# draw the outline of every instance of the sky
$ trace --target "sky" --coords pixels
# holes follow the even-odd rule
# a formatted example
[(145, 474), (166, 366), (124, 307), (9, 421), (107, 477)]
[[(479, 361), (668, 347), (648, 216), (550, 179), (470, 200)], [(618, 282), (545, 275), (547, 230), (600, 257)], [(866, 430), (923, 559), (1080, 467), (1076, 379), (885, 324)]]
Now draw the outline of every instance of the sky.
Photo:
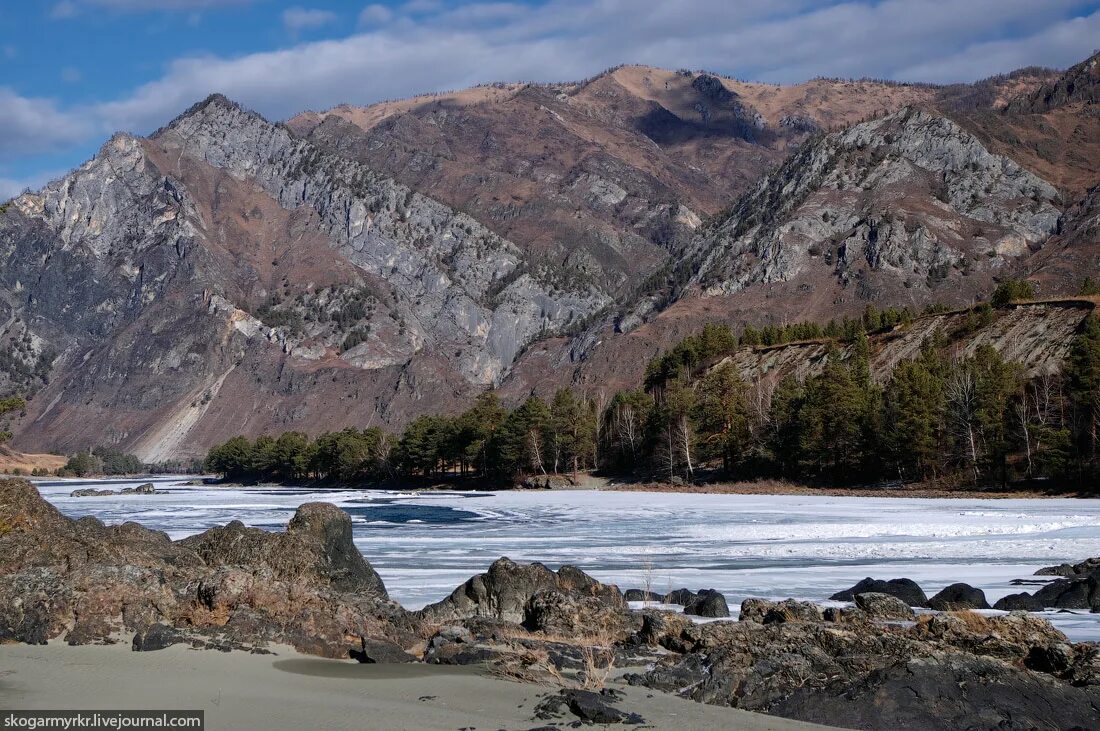
[(1088, 57), (1100, 44), (1100, 0), (387, 0), (376, 2), (289, 0), (0, 0), (0, 201), (58, 177), (90, 157), (117, 130), (147, 135), (214, 91), (276, 120), (307, 109), (324, 109), (341, 103), (360, 104), (494, 81), (566, 81), (583, 79), (622, 62), (700, 69), (744, 79), (788, 83), (823, 75), (939, 82), (971, 81), (1031, 64), (1064, 68)]

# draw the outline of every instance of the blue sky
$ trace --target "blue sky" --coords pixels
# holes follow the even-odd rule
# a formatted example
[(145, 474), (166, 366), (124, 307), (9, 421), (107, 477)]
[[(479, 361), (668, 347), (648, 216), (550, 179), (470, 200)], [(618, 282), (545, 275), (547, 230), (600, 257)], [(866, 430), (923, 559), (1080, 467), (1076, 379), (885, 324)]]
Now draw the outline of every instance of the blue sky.
[(583, 78), (618, 63), (645, 63), (674, 68), (703, 68), (741, 78), (792, 83), (817, 75), (868, 76), (941, 82), (968, 81), (1031, 64), (1065, 67), (1085, 58), (1100, 45), (1100, 0), (662, 0), (405, 0), (376, 3), (268, 0), (9, 0), (0, 7), (0, 199), (47, 182), (89, 157), (116, 130), (146, 134), (216, 90), (274, 119), (342, 103), (358, 104), (498, 80), (569, 80)]

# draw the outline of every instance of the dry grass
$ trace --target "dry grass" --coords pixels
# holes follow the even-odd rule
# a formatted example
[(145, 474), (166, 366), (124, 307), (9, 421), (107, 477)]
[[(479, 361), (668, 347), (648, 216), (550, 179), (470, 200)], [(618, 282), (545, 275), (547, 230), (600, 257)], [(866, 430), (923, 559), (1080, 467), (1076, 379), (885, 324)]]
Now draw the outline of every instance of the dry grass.
[[(971, 610), (955, 610), (946, 612), (942, 615), (956, 619), (970, 632), (976, 634), (991, 634), (994, 629), (994, 620)], [(935, 614), (924, 614), (917, 617), (916, 625), (923, 628), (940, 616)]]

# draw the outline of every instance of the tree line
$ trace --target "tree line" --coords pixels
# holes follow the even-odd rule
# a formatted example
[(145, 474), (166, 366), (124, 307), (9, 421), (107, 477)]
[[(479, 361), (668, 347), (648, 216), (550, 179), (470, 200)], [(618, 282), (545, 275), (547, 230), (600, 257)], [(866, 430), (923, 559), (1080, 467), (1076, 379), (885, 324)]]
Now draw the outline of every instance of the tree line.
[[(944, 479), (964, 484), (1002, 484), (1019, 479), (1054, 478), (1080, 482), (1100, 475), (1100, 319), (1090, 314), (1074, 340), (1061, 372), (1031, 378), (989, 346), (978, 347), (969, 357), (950, 357), (948, 335), (938, 331), (928, 338), (914, 358), (900, 362), (883, 385), (872, 379), (867, 322), (837, 325), (843, 336), (824, 340), (826, 351), (819, 372), (804, 378), (746, 380), (728, 357), (744, 344), (756, 344), (752, 330), (737, 336), (726, 326), (709, 325), (650, 362), (641, 387), (609, 396), (563, 388), (548, 401), (533, 395), (511, 411), (504, 408), (494, 393), (485, 393), (463, 414), (419, 416), (399, 436), (378, 428), (332, 432), (313, 438), (297, 431), (250, 440), (238, 436), (210, 450), (204, 467), (234, 480), (321, 480), (364, 482), (413, 477), (469, 477), (514, 480), (519, 477), (590, 470), (662, 480), (789, 478), (825, 484), (843, 484)], [(792, 338), (803, 339), (804, 331), (791, 326)]]

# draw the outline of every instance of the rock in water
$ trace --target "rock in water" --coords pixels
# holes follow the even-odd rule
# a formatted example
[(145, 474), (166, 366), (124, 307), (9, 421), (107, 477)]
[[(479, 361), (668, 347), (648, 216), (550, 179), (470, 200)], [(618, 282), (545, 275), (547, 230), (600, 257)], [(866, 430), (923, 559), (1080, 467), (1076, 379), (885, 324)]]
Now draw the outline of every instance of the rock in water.
[(964, 583), (955, 583), (946, 587), (929, 600), (928, 604), (930, 608), (941, 611), (947, 611), (990, 608), (983, 591)]
[(684, 614), (710, 618), (722, 618), (731, 616), (725, 596), (713, 589), (705, 589), (700, 591), (692, 601), (684, 607)]
[(629, 589), (624, 592), (624, 600), (628, 602), (646, 602), (663, 603), (664, 596), (651, 591), (639, 589)]
[(992, 608), (999, 610), (1006, 611), (1042, 611), (1044, 608), (1042, 602), (1036, 599), (1031, 594), (1025, 593), (1010, 594), (996, 601)]
[(910, 606), (917, 607), (928, 607), (928, 601), (927, 596), (915, 582), (906, 578), (894, 579), (887, 581), (873, 579), (869, 577), (862, 580), (849, 589), (835, 594), (829, 598), (835, 601), (854, 601), (855, 595), (866, 592), (872, 592), (886, 594), (897, 597)]
[(664, 603), (686, 606), (696, 599), (697, 595), (693, 592), (685, 588), (670, 591), (664, 598)]

